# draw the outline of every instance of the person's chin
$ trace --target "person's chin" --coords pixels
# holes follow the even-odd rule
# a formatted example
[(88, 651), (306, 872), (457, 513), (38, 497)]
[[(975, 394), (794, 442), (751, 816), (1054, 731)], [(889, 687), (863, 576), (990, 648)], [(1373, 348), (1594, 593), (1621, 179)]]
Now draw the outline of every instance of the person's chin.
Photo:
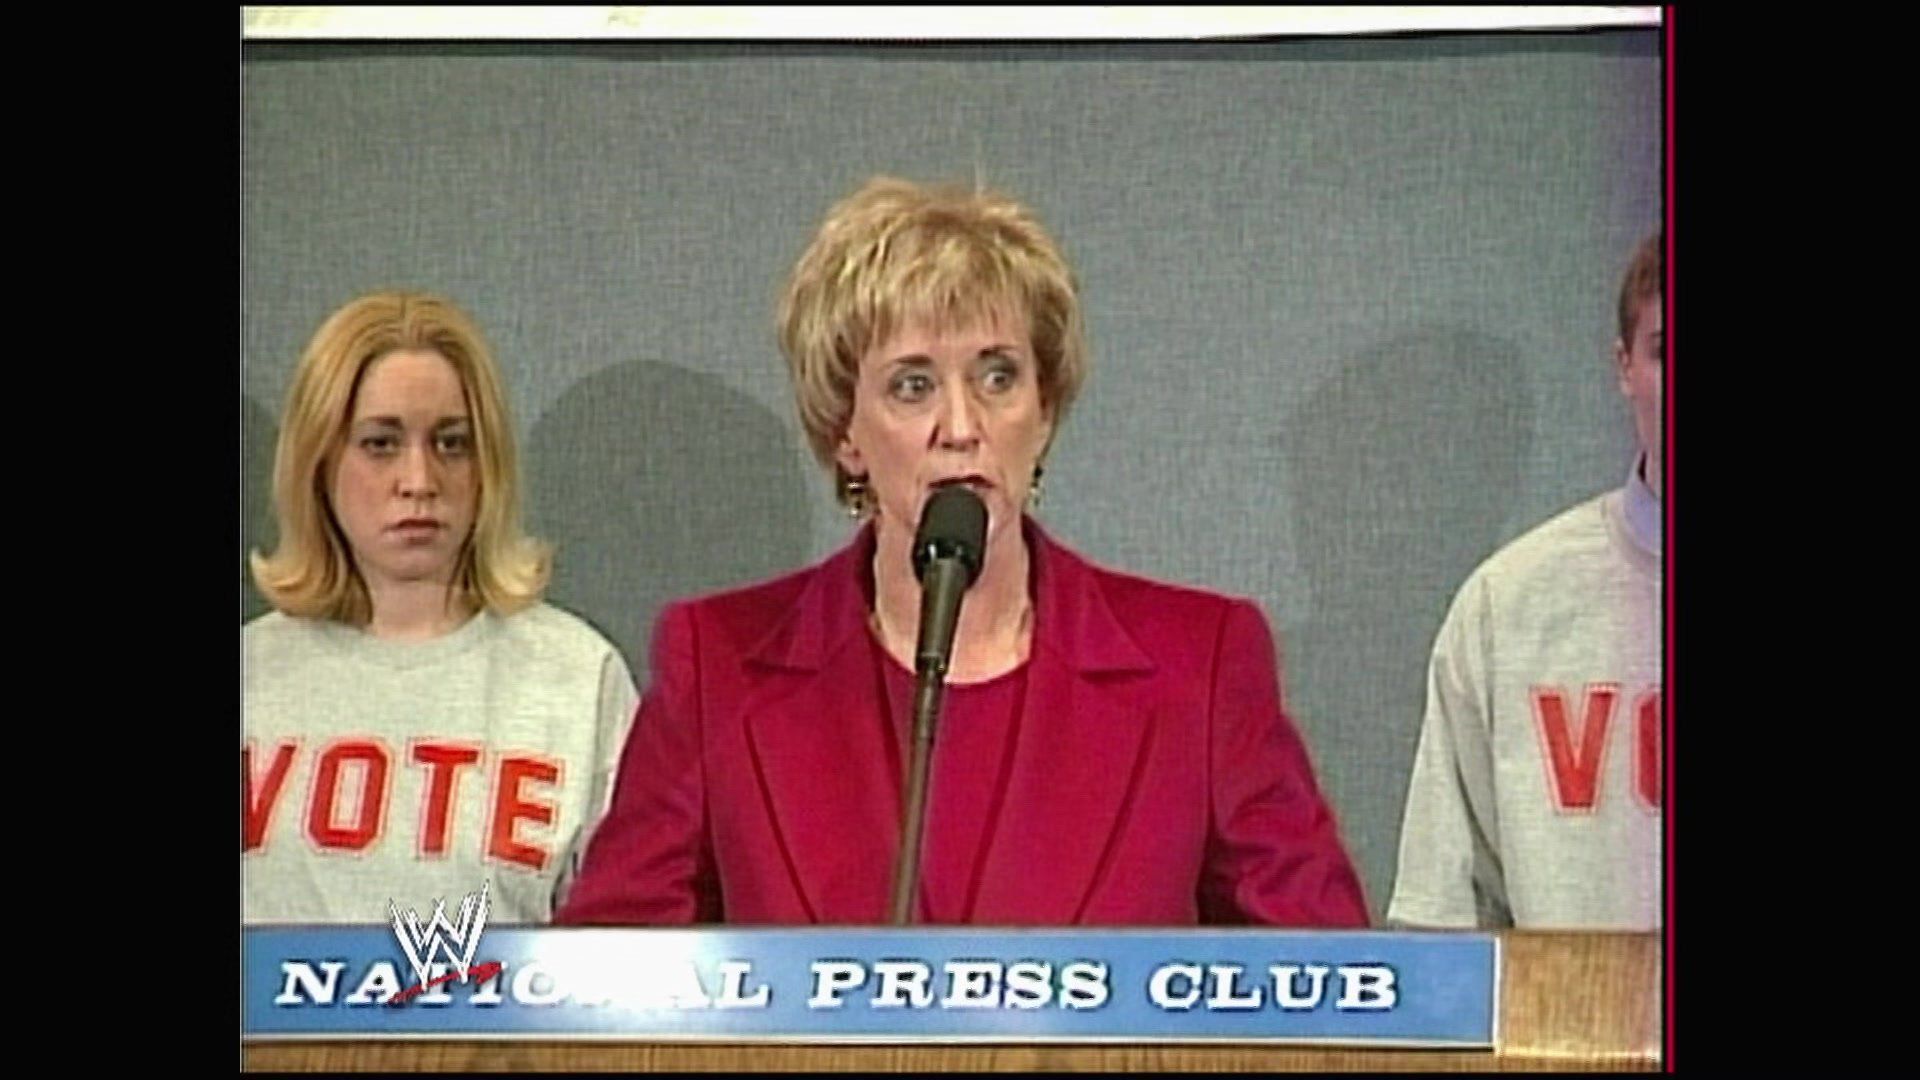
[(402, 583), (418, 583), (451, 580), (452, 560), (443, 553), (412, 551), (388, 561), (384, 569), (386, 576), (391, 580)]
[(997, 488), (991, 497), (986, 502), (988, 513), (988, 534), (990, 542), (1001, 542), (1010, 537), (1018, 538), (1022, 511), (1002, 496)]

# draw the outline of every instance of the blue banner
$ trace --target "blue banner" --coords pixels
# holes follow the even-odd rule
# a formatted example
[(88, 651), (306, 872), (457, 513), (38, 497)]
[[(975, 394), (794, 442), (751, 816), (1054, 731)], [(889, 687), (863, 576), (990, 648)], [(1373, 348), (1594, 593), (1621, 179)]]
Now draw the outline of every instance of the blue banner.
[(1241, 930), (717, 929), (691, 930), (493, 927), (465, 955), (403, 947), (390, 926), (243, 928), (243, 1038), (514, 1037), (896, 1042), (1219, 1041), (1491, 1048), (1495, 1037), (1498, 942), (1487, 934)]

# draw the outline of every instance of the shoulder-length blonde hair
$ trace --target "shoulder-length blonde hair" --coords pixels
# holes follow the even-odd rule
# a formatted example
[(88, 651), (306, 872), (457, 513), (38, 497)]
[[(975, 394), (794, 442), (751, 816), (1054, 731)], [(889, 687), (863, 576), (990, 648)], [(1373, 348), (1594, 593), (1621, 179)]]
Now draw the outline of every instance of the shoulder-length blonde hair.
[(920, 322), (936, 332), (976, 325), (995, 315), (1024, 319), (1034, 347), (1040, 396), (1057, 432), (1087, 376), (1088, 352), (1076, 277), (1059, 247), (1028, 208), (1004, 194), (978, 187), (928, 186), (880, 175), (834, 205), (788, 277), (777, 315), (778, 339), (790, 373), (801, 423), (816, 458), (834, 473), (839, 500), (854, 505), (833, 453), (851, 420), (860, 359), (898, 330)]
[(250, 563), (256, 586), (276, 608), (290, 615), (367, 625), (373, 616), (370, 595), (327, 498), (331, 479), (344, 444), (359, 383), (373, 362), (395, 351), (432, 351), (444, 357), (459, 374), (471, 418), (479, 481), (474, 526), (460, 554), (452, 587), (456, 599), (470, 610), (485, 608), (507, 615), (539, 602), (551, 574), (551, 548), (520, 532), (517, 454), (498, 372), (483, 337), (469, 317), (447, 299), (424, 293), (388, 290), (360, 296), (329, 316), (309, 343), (296, 370), (281, 419), (274, 465), (274, 498), (279, 531), (277, 549), (270, 555), (251, 552)]

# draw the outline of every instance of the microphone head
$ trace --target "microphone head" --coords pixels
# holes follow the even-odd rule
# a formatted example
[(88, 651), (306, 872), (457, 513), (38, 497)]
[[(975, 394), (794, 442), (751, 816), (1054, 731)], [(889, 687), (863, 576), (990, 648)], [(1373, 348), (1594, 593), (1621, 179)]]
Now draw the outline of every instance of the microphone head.
[(931, 560), (956, 557), (964, 568), (966, 584), (969, 588), (979, 574), (983, 560), (987, 525), (987, 512), (980, 498), (967, 487), (955, 484), (937, 489), (924, 505), (912, 549), (912, 564), (917, 579), (924, 581), (926, 568)]

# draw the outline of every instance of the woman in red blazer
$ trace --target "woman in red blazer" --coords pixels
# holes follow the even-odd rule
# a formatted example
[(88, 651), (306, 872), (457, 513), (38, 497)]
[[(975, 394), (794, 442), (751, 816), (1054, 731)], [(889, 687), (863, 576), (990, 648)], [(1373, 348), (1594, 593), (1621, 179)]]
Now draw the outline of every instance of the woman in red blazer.
[(909, 742), (919, 589), (909, 555), (921, 508), (935, 487), (965, 483), (987, 505), (985, 561), (961, 611), (930, 777), (916, 921), (992, 925), (1180, 925), (1222, 923), (1356, 927), (1368, 923), (1362, 891), (1296, 731), (1283, 712), (1269, 628), (1254, 604), (1101, 570), (1056, 543), (1025, 512), (1039, 492), (1042, 460), (1087, 371), (1076, 283), (1057, 247), (1027, 210), (996, 193), (925, 188), (881, 177), (835, 206), (792, 274), (781, 308), (781, 338), (807, 435), (851, 515), (869, 520), (849, 546), (819, 565), (765, 584), (668, 606), (654, 628), (652, 678), (623, 755), (613, 804), (555, 921), (602, 924), (882, 924), (887, 918)]

